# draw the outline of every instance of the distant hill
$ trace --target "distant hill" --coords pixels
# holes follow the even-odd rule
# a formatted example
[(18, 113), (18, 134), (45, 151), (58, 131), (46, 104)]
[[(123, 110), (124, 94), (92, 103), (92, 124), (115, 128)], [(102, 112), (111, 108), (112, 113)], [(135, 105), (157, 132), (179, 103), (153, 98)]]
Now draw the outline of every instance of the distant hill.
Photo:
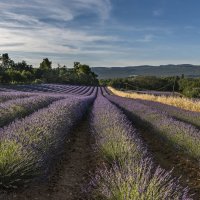
[(111, 68), (105, 67), (93, 67), (92, 70), (94, 72), (98, 75), (100, 79), (115, 78), (120, 78), (132, 76), (137, 75), (141, 75), (160, 76), (180, 76), (183, 74), (188, 77), (200, 77), (200, 65), (196, 65), (184, 64), (176, 65), (168, 64), (170, 65), (152, 66), (145, 65), (143, 66), (137, 66), (117, 67), (109, 67)]

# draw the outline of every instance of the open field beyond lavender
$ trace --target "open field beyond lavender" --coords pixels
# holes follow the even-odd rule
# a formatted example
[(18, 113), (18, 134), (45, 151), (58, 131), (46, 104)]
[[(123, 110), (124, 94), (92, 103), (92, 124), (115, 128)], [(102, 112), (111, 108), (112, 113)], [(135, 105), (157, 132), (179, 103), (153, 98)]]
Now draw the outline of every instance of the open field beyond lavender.
[(31, 200), (35, 199), (42, 200), (129, 200), (200, 200), (200, 112), (194, 111), (197, 107), (192, 107), (192, 111), (168, 103), (140, 98), (133, 99), (114, 95), (108, 88), (98, 87), (50, 84), (42, 84), (38, 85), (24, 85), (0, 88), (0, 200)]

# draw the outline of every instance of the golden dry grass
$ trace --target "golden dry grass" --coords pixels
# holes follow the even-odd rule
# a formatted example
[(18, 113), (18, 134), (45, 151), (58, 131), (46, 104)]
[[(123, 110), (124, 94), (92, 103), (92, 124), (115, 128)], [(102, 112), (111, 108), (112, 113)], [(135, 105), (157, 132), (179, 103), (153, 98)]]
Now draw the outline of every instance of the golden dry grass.
[(131, 98), (136, 99), (140, 99), (153, 101), (158, 102), (165, 104), (174, 106), (187, 110), (193, 111), (200, 112), (200, 101), (195, 101), (191, 99), (183, 97), (176, 97), (158, 96), (146, 94), (130, 93), (122, 91), (117, 90), (111, 87), (108, 87), (108, 89), (114, 94), (123, 97)]

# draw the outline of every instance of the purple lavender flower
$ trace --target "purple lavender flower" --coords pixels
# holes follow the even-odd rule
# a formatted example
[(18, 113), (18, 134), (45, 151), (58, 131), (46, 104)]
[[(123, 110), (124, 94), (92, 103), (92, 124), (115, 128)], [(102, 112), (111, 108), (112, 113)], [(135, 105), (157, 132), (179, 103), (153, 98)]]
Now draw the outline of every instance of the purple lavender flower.
[(176, 180), (171, 177), (171, 172), (167, 172), (159, 167), (155, 167), (155, 165), (152, 161), (152, 159), (148, 153), (148, 150), (142, 142), (138, 134), (126, 117), (118, 108), (102, 96), (100, 88), (99, 90), (97, 98), (94, 104), (92, 115), (92, 123), (93, 133), (96, 139), (96, 143), (97, 149), (105, 159), (106, 163), (104, 167), (97, 169), (96, 176), (92, 179), (91, 184), (95, 191), (95, 198), (107, 199), (128, 200), (139, 199), (143, 200), (150, 199), (160, 200), (161, 199), (165, 200), (174, 199), (191, 199), (188, 194), (188, 190), (181, 187)]
[(96, 95), (95, 90), (90, 96), (84, 97), (68, 96), (68, 98), (54, 102), (47, 108), (40, 109), (31, 115), (20, 120), (16, 120), (8, 126), (0, 130), (0, 187), (7, 188), (16, 187), (22, 184), (26, 184), (30, 181), (37, 177), (45, 177), (49, 172), (50, 167), (53, 163), (54, 160), (62, 149), (65, 140), (68, 136), (72, 128), (82, 117), (93, 101)]
[(179, 151), (183, 151), (189, 155), (190, 156), (198, 160), (200, 160), (200, 130), (191, 125), (177, 120), (167, 115), (161, 110), (155, 109), (142, 103), (139, 101), (135, 101), (131, 99), (120, 97), (119, 97), (112, 95), (107, 95), (106, 97), (112, 102), (129, 111), (136, 115), (143, 120), (153, 125), (153, 127), (157, 129), (160, 134), (164, 138), (171, 142)]

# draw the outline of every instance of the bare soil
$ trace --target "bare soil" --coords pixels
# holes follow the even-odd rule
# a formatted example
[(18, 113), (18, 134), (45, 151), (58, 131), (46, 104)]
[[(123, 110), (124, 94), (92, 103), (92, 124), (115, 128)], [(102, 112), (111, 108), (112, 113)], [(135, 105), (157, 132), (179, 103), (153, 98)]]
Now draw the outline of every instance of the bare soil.
[(78, 125), (74, 130), (69, 139), (66, 141), (65, 150), (64, 152), (52, 173), (52, 174), (47, 183), (41, 183), (24, 190), (10, 193), (2, 196), (1, 197), (2, 200), (87, 200), (91, 199), (90, 195), (83, 191), (85, 186), (86, 188), (89, 182), (91, 174), (95, 171), (97, 163), (97, 158), (93, 149), (94, 140), (90, 132), (89, 128), (89, 124), (87, 119), (86, 119)]

